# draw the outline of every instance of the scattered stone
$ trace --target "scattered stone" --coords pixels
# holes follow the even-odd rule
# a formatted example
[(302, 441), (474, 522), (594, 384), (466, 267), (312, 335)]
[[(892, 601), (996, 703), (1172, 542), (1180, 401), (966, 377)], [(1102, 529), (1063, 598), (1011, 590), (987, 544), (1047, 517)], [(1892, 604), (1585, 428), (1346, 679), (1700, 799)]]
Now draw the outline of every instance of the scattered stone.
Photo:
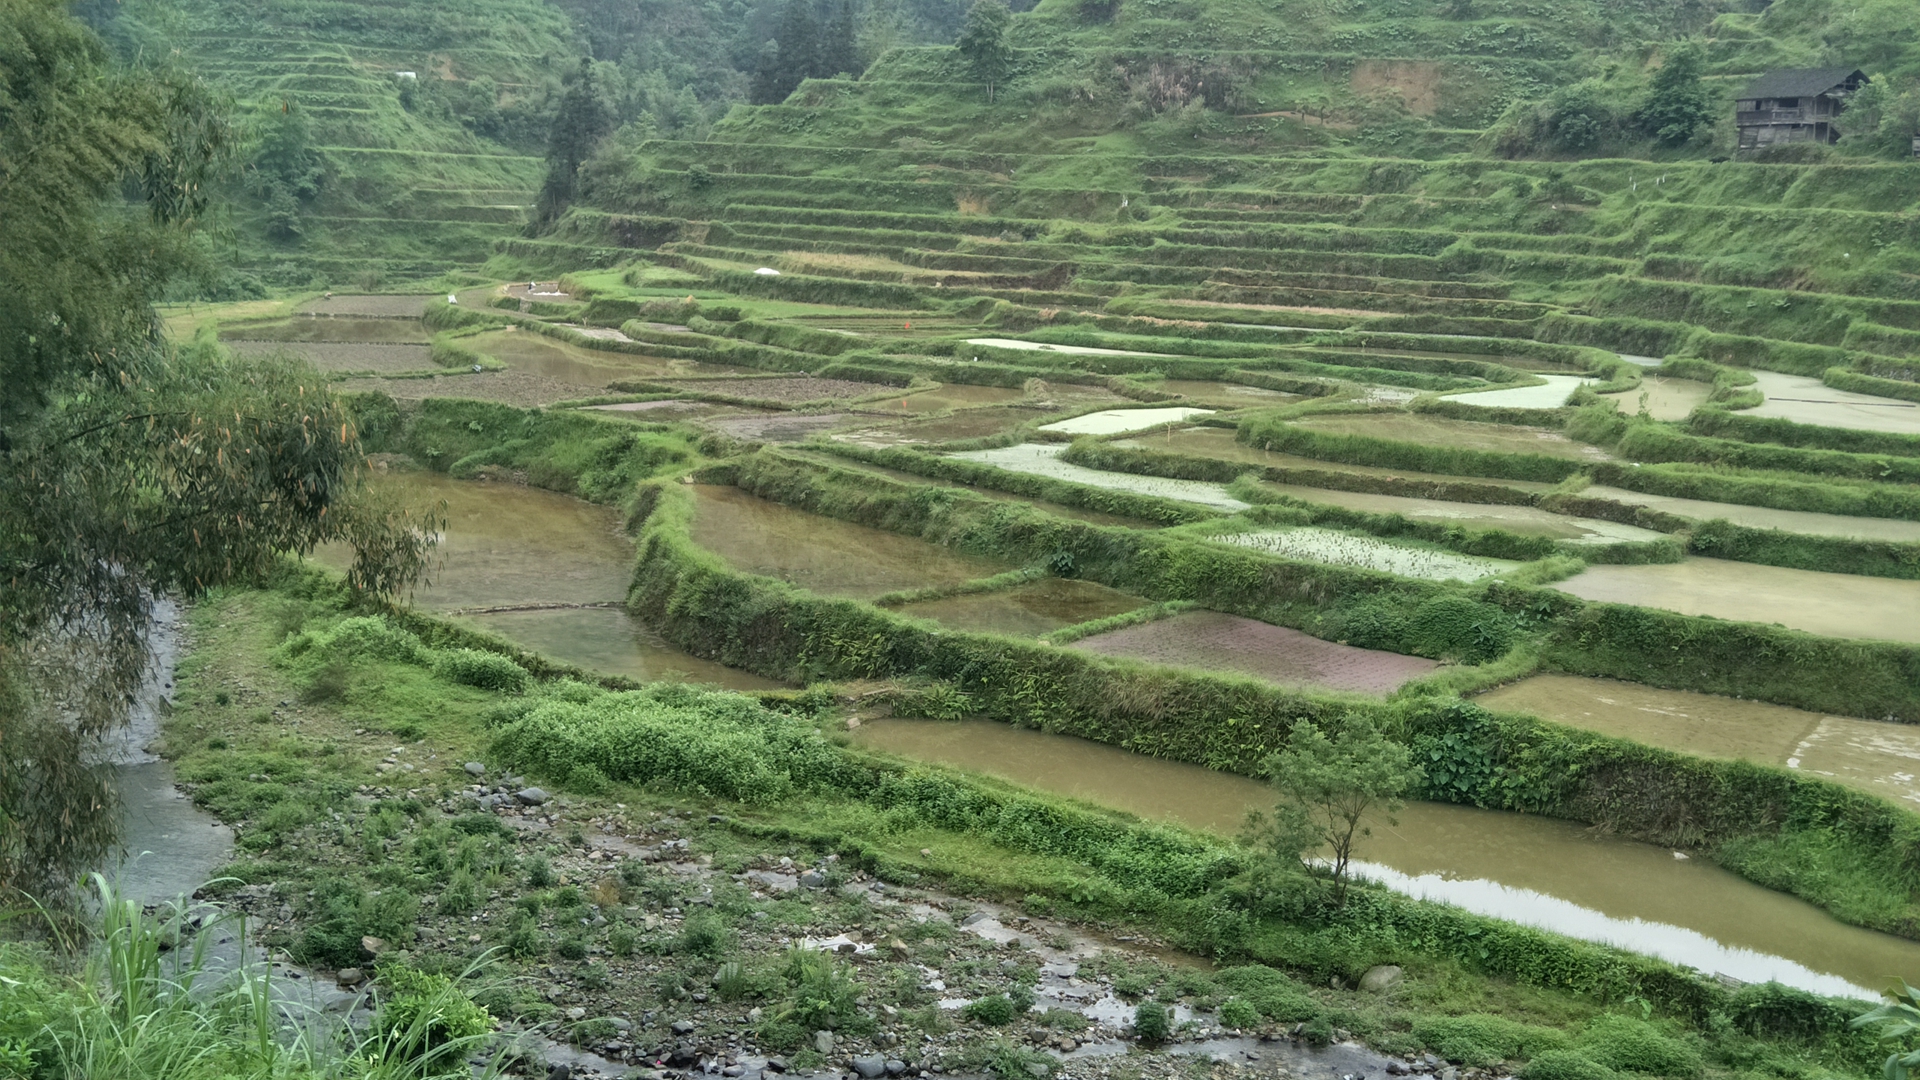
[(855, 1072), (865, 1080), (874, 1080), (887, 1074), (886, 1061), (880, 1054), (857, 1056), (852, 1061), (852, 1066)]
[(572, 1067), (566, 1063), (551, 1063), (548, 1068), (547, 1080), (571, 1080), (572, 1074)]
[(366, 981), (366, 975), (362, 969), (355, 967), (348, 967), (337, 972), (335, 978), (337, 985), (347, 988), (357, 987)]
[(824, 1030), (815, 1031), (814, 1040), (814, 1046), (817, 1052), (823, 1055), (828, 1055), (833, 1052), (835, 1045), (835, 1037), (832, 1031)]
[(583, 1007), (576, 1006), (568, 1010), (567, 1015), (569, 1020), (578, 1022), (585, 1019), (588, 1011)]
[(1403, 969), (1396, 965), (1377, 965), (1367, 970), (1362, 977), (1359, 984), (1361, 990), (1374, 993), (1381, 993), (1396, 987), (1403, 981)]
[(826, 875), (816, 870), (809, 870), (799, 876), (798, 883), (802, 886), (810, 888), (820, 888), (825, 886), (827, 882)]
[(531, 806), (539, 806), (545, 804), (550, 797), (544, 790), (537, 787), (527, 787), (516, 792), (515, 797), (522, 805)]
[(464, 770), (469, 774), (477, 778), (485, 776), (486, 768), (483, 763), (470, 761), (464, 764)]
[(692, 1021), (683, 1019), (674, 1022), (669, 1026), (674, 1033), (680, 1035), (690, 1034), (697, 1029), (697, 1024)]
[(366, 954), (377, 957), (388, 948), (387, 943), (381, 938), (370, 936), (363, 936), (361, 940), (361, 948)]
[(888, 1076), (900, 1076), (906, 1072), (907, 1066), (905, 1062), (898, 1059), (890, 1059), (885, 1062), (885, 1071)]

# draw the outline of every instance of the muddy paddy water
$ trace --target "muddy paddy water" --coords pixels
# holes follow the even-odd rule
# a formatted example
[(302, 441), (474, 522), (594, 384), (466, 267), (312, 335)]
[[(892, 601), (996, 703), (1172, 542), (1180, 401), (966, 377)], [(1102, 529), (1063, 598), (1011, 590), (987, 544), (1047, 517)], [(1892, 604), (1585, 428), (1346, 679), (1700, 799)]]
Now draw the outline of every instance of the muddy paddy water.
[(1195, 503), (1229, 511), (1247, 510), (1248, 504), (1227, 494), (1224, 485), (1195, 481), (1102, 471), (1059, 460), (1059, 455), (1067, 448), (1063, 445), (1030, 443), (996, 449), (955, 453), (953, 457), (995, 466), (1010, 471), (1043, 476), (1118, 491)]
[(955, 630), (1035, 637), (1072, 625), (1116, 616), (1146, 606), (1147, 601), (1092, 582), (1055, 578), (1044, 578), (1012, 589), (988, 593), (968, 594), (908, 604), (895, 608), (900, 614), (929, 619)]
[(1738, 621), (1773, 623), (1825, 636), (1920, 642), (1920, 581), (1880, 578), (1783, 568), (1715, 559), (1691, 557), (1677, 564), (1591, 566), (1576, 576), (1550, 586), (1591, 601), (1636, 605)]
[(1819, 379), (1764, 371), (1753, 371), (1757, 387), (1763, 395), (1762, 404), (1746, 411), (1747, 415), (1780, 418), (1808, 424), (1895, 433), (1920, 434), (1920, 403), (1827, 388)]
[(674, 376), (758, 374), (753, 369), (661, 358), (632, 353), (593, 350), (531, 332), (514, 329), (503, 329), (461, 339), (461, 344), (499, 359), (511, 369), (589, 387), (603, 387), (612, 380)]
[(1911, 806), (1920, 805), (1920, 726), (1830, 716), (1787, 707), (1706, 694), (1660, 689), (1619, 681), (1555, 674), (1535, 676), (1476, 697), (1476, 702), (1490, 709), (1527, 712), (1561, 724), (1691, 754), (1783, 766), (1830, 779)]
[[(413, 604), (495, 634), (554, 659), (601, 672), (644, 680), (675, 679), (735, 689), (777, 688), (774, 681), (683, 653), (621, 609), (632, 572), (634, 549), (621, 530), (616, 510), (545, 490), (507, 483), (457, 480), (434, 472), (383, 473), (375, 482), (412, 506), (434, 506), (444, 501), (447, 522), (429, 584), (415, 592)], [(315, 557), (336, 568), (344, 568), (346, 552), (325, 549)]]
[(911, 537), (801, 511), (725, 486), (703, 485), (694, 487), (696, 504), (691, 536), (697, 545), (721, 557), (737, 570), (776, 578), (825, 596), (870, 600), (890, 592), (949, 585), (989, 577), (1013, 568), (1005, 562), (955, 551)]
[(1334, 490), (1291, 484), (1260, 482), (1261, 490), (1301, 501), (1378, 514), (1398, 514), (1412, 520), (1436, 522), (1476, 530), (1495, 529), (1520, 535), (1548, 537), (1576, 544), (1600, 544), (1656, 540), (1666, 535), (1653, 530), (1598, 519), (1570, 517), (1529, 506), (1457, 502), (1404, 496)]
[(1277, 684), (1385, 695), (1412, 680), (1432, 672), (1439, 664), (1429, 659), (1335, 643), (1288, 628), (1221, 612), (1193, 611), (1081, 639), (1068, 647), (1100, 655), (1256, 678)]
[[(1869, 999), (1893, 978), (1920, 969), (1920, 943), (1842, 924), (1801, 900), (1752, 884), (1699, 858), (1677, 859), (1671, 850), (1606, 836), (1571, 822), (1433, 803), (1414, 803), (1400, 815), (1397, 827), (1378, 820), (1358, 851), (1363, 873), (1399, 891), (1456, 904), (1469, 910), (1636, 951), (1751, 983), (1771, 979), (1817, 992)], [(942, 722), (885, 720), (860, 726), (850, 734), (858, 744), (904, 757), (965, 768), (1139, 815), (1229, 836), (1238, 834), (1249, 811), (1272, 808), (1274, 797), (1266, 786), (1248, 778), (1138, 755), (1105, 745), (983, 721)]]
[(1640, 387), (1633, 390), (1597, 395), (1615, 402), (1621, 413), (1636, 416), (1643, 406), (1652, 419), (1666, 421), (1682, 420), (1710, 397), (1715, 388), (1705, 382), (1644, 374)]
[(1886, 518), (1860, 517), (1758, 507), (1649, 494), (1601, 485), (1590, 485), (1580, 493), (1585, 496), (1642, 506), (1698, 521), (1722, 519), (1738, 525), (1811, 535), (1913, 543), (1920, 542), (1920, 522)]

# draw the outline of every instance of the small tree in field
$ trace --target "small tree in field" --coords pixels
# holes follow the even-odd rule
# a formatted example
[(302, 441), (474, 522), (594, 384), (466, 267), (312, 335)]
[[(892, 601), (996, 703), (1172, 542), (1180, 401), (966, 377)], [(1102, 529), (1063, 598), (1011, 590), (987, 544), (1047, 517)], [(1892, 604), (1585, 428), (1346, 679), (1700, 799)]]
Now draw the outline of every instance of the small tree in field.
[(1012, 16), (1005, 0), (977, 0), (968, 11), (964, 28), (956, 46), (976, 79), (987, 84), (989, 103), (992, 102), (995, 84), (1006, 80), (1012, 72), (1015, 56), (1008, 39)]
[(1402, 797), (1423, 775), (1407, 748), (1387, 738), (1369, 717), (1350, 713), (1331, 736), (1311, 721), (1300, 721), (1290, 733), (1286, 748), (1268, 758), (1265, 764), (1281, 800), (1265, 830), (1266, 840), (1281, 857), (1305, 860), (1321, 848), (1330, 852), (1335, 904), (1344, 905), (1351, 861), (1358, 840), (1371, 834), (1363, 819), (1377, 807), (1385, 811), (1389, 824), (1403, 804)]

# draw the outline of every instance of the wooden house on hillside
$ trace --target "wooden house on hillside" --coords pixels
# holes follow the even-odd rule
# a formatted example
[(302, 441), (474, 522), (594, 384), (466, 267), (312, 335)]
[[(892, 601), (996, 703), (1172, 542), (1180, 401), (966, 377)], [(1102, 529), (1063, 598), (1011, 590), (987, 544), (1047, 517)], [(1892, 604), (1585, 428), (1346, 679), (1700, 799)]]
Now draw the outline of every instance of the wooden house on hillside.
[(1835, 143), (1840, 135), (1836, 122), (1849, 97), (1868, 79), (1858, 68), (1778, 69), (1758, 77), (1741, 92), (1737, 100), (1738, 151), (1745, 154), (1776, 145), (1803, 142)]

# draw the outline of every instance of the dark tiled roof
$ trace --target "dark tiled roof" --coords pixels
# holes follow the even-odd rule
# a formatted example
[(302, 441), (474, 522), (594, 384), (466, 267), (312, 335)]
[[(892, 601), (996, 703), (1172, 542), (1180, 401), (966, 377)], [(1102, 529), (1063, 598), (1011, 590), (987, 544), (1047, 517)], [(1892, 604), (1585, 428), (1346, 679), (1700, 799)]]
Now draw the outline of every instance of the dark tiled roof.
[(1844, 83), (1853, 75), (1858, 74), (1858, 69), (1847, 67), (1810, 69), (1787, 69), (1770, 72), (1758, 77), (1737, 96), (1741, 99), (1751, 99), (1816, 96)]

